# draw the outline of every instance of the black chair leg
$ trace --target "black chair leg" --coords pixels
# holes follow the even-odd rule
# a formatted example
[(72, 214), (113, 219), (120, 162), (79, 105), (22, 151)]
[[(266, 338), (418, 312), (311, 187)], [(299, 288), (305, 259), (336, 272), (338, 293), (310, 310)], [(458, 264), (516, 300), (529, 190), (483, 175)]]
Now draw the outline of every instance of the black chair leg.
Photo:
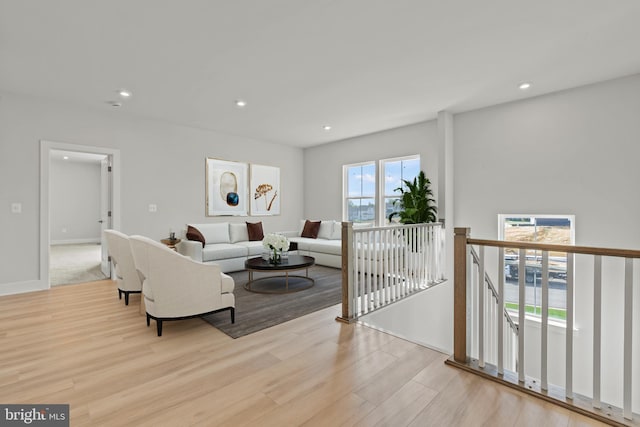
[(157, 325), (157, 334), (159, 337), (162, 336), (162, 320), (158, 319), (156, 319)]
[(118, 291), (119, 299), (121, 300), (122, 298), (122, 292), (119, 288)]
[(230, 308), (231, 314), (231, 322), (232, 324), (235, 323), (235, 308), (233, 307)]
[(146, 317), (147, 328), (148, 327), (150, 326), (150, 316), (147, 312)]
[(124, 292), (125, 296), (125, 305), (129, 306), (129, 294), (130, 296), (129, 292)]

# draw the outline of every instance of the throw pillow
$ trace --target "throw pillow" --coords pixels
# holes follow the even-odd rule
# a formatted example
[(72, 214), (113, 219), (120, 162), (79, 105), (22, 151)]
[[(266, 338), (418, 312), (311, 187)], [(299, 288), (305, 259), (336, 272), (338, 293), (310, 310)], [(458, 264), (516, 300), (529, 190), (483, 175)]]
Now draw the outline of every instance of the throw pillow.
[(318, 236), (319, 230), (321, 223), (321, 221), (311, 221), (307, 220), (303, 228), (301, 235), (301, 237), (304, 237), (316, 239)]
[(334, 224), (332, 220), (323, 220), (320, 225), (318, 233), (318, 238), (323, 239), (330, 239), (333, 232)]
[(230, 243), (246, 242), (249, 241), (249, 238), (246, 224), (238, 223), (229, 223), (229, 231)]
[(247, 230), (249, 238), (249, 241), (262, 241), (264, 237), (262, 222), (252, 223), (246, 222)]
[(203, 247), (205, 246), (205, 239), (203, 235), (201, 234), (199, 230), (189, 225), (186, 234), (186, 236), (188, 240), (199, 241), (201, 242)]

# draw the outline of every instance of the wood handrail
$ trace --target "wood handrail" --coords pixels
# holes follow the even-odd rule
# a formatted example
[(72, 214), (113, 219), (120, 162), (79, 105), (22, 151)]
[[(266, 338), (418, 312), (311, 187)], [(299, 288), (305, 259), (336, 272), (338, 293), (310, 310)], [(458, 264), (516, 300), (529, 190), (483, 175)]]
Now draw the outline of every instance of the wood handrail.
[(564, 252), (593, 255), (610, 256), (614, 257), (633, 258), (640, 258), (640, 250), (620, 249), (603, 248), (583, 246), (566, 245), (523, 242), (491, 240), (467, 238), (467, 244), (495, 247), (522, 249), (526, 249), (555, 252)]
[[(640, 250), (599, 248), (595, 247), (509, 241), (476, 239), (470, 237), (470, 228), (454, 228), (454, 299), (453, 304), (454, 326), (453, 359), (446, 362), (503, 382), (507, 375), (498, 372), (487, 374), (482, 348), (479, 347), (477, 360), (471, 359), (467, 351), (467, 323), (469, 315), (466, 310), (467, 296), (467, 267), (473, 265), (469, 258), (474, 256), (473, 244), (483, 247), (510, 248), (520, 250), (520, 255), (527, 249), (545, 251), (547, 261), (550, 252), (567, 253), (567, 331), (573, 331), (574, 260), (574, 254), (595, 256), (594, 265), (594, 289), (601, 287), (602, 278), (601, 257), (614, 257), (625, 258), (624, 289), (624, 326), (623, 409), (614, 409), (618, 413), (612, 417), (612, 406), (607, 404), (608, 410), (602, 410), (599, 389), (602, 375), (598, 367), (602, 360), (598, 357), (603, 350), (600, 345), (601, 313), (597, 307), (601, 307), (601, 297), (594, 291), (594, 301), (598, 301), (594, 308), (594, 330), (594, 354), (594, 397), (588, 405), (576, 404), (576, 395), (573, 390), (574, 371), (573, 366), (574, 343), (573, 334), (565, 334), (566, 374), (564, 390), (559, 396), (551, 396), (545, 385), (533, 391), (532, 384), (537, 387), (536, 381), (528, 382), (524, 368), (525, 351), (524, 334), (518, 334), (518, 377), (512, 372), (513, 387), (551, 401), (560, 405), (613, 425), (640, 425), (636, 420), (632, 421), (632, 348), (634, 344), (632, 332), (633, 320), (633, 259), (640, 259)], [(541, 346), (546, 355), (548, 339), (545, 327), (548, 316), (543, 302), (542, 329), (541, 336), (545, 344)], [(524, 301), (525, 291), (525, 275), (519, 275), (519, 301)], [(524, 304), (519, 304), (519, 311), (521, 332), (524, 332), (525, 311)], [(485, 280), (485, 276), (476, 278), (471, 274), (473, 286), (477, 286), (476, 280)], [(521, 256), (519, 266), (521, 272), (525, 267), (525, 258)], [(541, 370), (547, 371), (547, 362), (543, 361)], [(543, 272), (548, 271), (548, 264), (543, 261)], [(480, 307), (478, 315), (482, 316), (484, 307)], [(483, 340), (483, 333), (478, 333), (478, 340)], [(545, 372), (542, 384), (547, 385)], [(497, 351), (504, 351), (502, 347)]]

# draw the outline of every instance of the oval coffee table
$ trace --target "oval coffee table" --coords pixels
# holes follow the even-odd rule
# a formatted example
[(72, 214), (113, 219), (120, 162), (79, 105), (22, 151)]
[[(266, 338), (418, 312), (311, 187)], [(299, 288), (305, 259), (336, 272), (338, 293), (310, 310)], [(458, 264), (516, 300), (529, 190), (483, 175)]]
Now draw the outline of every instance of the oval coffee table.
[[(245, 268), (249, 273), (249, 281), (243, 286), (247, 291), (259, 293), (289, 293), (296, 292), (308, 289), (316, 284), (314, 279), (309, 277), (308, 273), (308, 269), (315, 264), (315, 259), (309, 256), (292, 254), (277, 264), (273, 264), (261, 257), (251, 258), (245, 261)], [(265, 280), (271, 280), (275, 278), (284, 278), (284, 289), (262, 290), (251, 289), (251, 284)], [(307, 286), (296, 288), (292, 290), (289, 289), (289, 277), (303, 278), (310, 283)], [(254, 272), (284, 272), (284, 275), (270, 276), (254, 279)], [(306, 276), (296, 275), (290, 275), (288, 272), (306, 269)]]

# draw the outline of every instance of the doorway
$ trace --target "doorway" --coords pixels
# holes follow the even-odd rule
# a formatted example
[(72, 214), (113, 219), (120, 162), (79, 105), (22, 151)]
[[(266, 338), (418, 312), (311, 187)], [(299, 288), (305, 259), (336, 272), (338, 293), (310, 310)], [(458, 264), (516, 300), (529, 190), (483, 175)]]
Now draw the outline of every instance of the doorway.
[(40, 279), (44, 289), (57, 285), (95, 281), (111, 277), (110, 264), (103, 235), (104, 228), (119, 228), (119, 151), (114, 149), (41, 141), (41, 250)]

